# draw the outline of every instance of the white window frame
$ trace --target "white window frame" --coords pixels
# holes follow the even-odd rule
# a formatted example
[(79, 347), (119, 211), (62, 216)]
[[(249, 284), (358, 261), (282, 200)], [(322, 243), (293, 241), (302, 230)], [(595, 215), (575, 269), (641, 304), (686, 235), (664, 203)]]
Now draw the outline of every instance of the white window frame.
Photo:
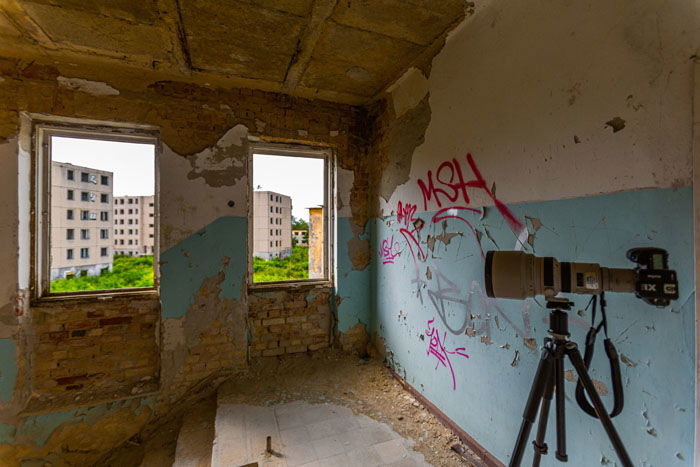
[[(247, 281), (249, 290), (277, 288), (295, 288), (313, 286), (332, 286), (334, 282), (335, 262), (334, 252), (335, 238), (336, 199), (335, 192), (335, 153), (332, 149), (301, 145), (295, 145), (254, 142), (250, 144), (248, 155), (248, 199), (251, 200), (248, 204), (248, 268)], [(324, 254), (324, 278), (303, 279), (268, 282), (253, 282), (253, 255), (254, 251), (253, 226), (254, 213), (253, 204), (254, 195), (253, 178), (253, 159), (255, 154), (266, 155), (324, 159), (324, 206), (328, 209), (324, 209), (324, 231), (325, 235)]]
[(160, 213), (156, 213), (154, 251), (154, 287), (147, 287), (67, 292), (50, 292), (50, 262), (51, 176), (51, 140), (53, 136), (93, 140), (154, 144), (155, 185), (154, 189), (156, 206), (159, 206), (160, 179), (159, 166), (161, 147), (158, 128), (152, 126), (117, 122), (102, 122), (42, 115), (31, 119), (32, 143), (31, 200), (32, 206), (31, 231), (33, 235), (31, 247), (31, 296), (33, 300), (43, 300), (88, 297), (102, 298), (106, 295), (147, 294), (158, 293), (160, 280), (159, 261), (160, 250), (159, 241)]

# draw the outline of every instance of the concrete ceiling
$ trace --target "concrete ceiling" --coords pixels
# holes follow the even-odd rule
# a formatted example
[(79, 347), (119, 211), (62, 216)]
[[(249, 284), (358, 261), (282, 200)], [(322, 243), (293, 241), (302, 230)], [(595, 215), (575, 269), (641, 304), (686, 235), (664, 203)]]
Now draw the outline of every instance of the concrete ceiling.
[(409, 67), (434, 50), (448, 31), (462, 20), (471, 3), (459, 0), (3, 0), (0, 4), (0, 55), (25, 59), (49, 59), (55, 62), (82, 62), (140, 69), (144, 80), (152, 73), (171, 74), (182, 80), (206, 84), (213, 82), (233, 86), (286, 92), (290, 94), (354, 104), (367, 103), (395, 80)]

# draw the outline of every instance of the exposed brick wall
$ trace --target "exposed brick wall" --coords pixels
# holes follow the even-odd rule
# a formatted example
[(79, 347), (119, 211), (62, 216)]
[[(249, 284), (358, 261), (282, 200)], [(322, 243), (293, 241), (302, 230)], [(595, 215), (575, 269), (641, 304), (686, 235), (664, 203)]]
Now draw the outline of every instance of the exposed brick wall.
[(52, 407), (82, 403), (92, 400), (110, 399), (120, 396), (139, 394), (156, 390), (158, 383), (158, 369), (157, 322), (159, 318), (160, 308), (157, 298), (145, 299), (124, 296), (107, 300), (73, 300), (46, 302), (33, 309), (34, 333), (35, 344), (32, 359), (32, 396), (27, 410), (41, 410), (48, 404)]
[(328, 289), (305, 289), (303, 290), (267, 292), (256, 293), (249, 296), (249, 319), (252, 338), (250, 345), (250, 357), (269, 356), (302, 352), (328, 347), (330, 343), (331, 310), (329, 304), (331, 293)]

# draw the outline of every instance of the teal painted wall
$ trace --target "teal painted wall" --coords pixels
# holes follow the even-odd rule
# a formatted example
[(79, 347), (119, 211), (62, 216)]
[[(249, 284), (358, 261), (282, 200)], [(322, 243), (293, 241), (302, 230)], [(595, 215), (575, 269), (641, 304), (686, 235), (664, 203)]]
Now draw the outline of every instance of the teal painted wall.
[(11, 338), (2, 338), (0, 341), (0, 356), (3, 356), (0, 360), (0, 402), (6, 403), (11, 399), (15, 384), (17, 372), (17, 354), (15, 345)]
[[(382, 264), (381, 256), (375, 257), (375, 330), (385, 339), (389, 358), (400, 374), (500, 460), (507, 464), (521, 419), (523, 408), (540, 352), (525, 345), (523, 338), (535, 338), (539, 349), (548, 326), (542, 298), (524, 301), (486, 298), (483, 289), (483, 258), (474, 236), (464, 222), (448, 218), (445, 232), (460, 232), (446, 244), (437, 239), (432, 252), (422, 243), (428, 259), (419, 262), (418, 277), (407, 243), (400, 233), (396, 216), (375, 221), (374, 251), (393, 236), (395, 257), (392, 263)], [(693, 465), (694, 413), (694, 300), (692, 192), (691, 188), (638, 191), (574, 199), (508, 206), (533, 231), (533, 223), (525, 217), (538, 218), (543, 224), (534, 236), (534, 252), (540, 256), (553, 256), (563, 261), (597, 262), (604, 266), (628, 268), (633, 266), (624, 256), (627, 249), (639, 246), (656, 246), (669, 250), (671, 267), (678, 272), (681, 299), (664, 309), (655, 308), (628, 294), (607, 293), (610, 334), (619, 352), (631, 361), (622, 365), (626, 409), (613, 420), (636, 465)], [(567, 382), (567, 425), (569, 465), (589, 466), (618, 460), (597, 420), (583, 413), (572, 399), (575, 383)], [(482, 249), (513, 249), (517, 239), (497, 210), (491, 207), (482, 221), (475, 213), (466, 215), (482, 233)], [(600, 338), (591, 373), (611, 390), (609, 369)], [(573, 340), (582, 346), (591, 314), (581, 317), (571, 312), (570, 325)], [(431, 224), (432, 212), (416, 215), (426, 223), (421, 233), (422, 240), (443, 233), (443, 226)], [(439, 336), (450, 360), (445, 365), (430, 351), (430, 335)], [(578, 309), (584, 307), (589, 298), (571, 295)], [(550, 447), (554, 445), (553, 417), (547, 435)], [(559, 465), (550, 453), (543, 461), (543, 465)], [(524, 463), (529, 463), (533, 452), (528, 444)], [(602, 397), (607, 406), (612, 408), (612, 394)]]
[[(221, 288), (221, 298), (240, 299), (247, 270), (247, 218), (230, 216), (219, 218), (161, 254), (161, 292), (162, 314), (163, 318), (178, 318), (184, 316), (189, 308), (194, 302), (194, 295), (200, 288), (204, 279), (214, 276), (224, 269), (226, 276)], [(224, 264), (224, 258), (229, 258), (228, 264)]]
[[(369, 326), (371, 317), (371, 291), (372, 265), (363, 270), (353, 270), (353, 265), (348, 253), (348, 242), (354, 237), (350, 218), (340, 217), (337, 222), (337, 264), (336, 295), (341, 299), (337, 308), (338, 330), (344, 333), (360, 322)], [(363, 240), (370, 238), (370, 233), (368, 232), (359, 237)]]

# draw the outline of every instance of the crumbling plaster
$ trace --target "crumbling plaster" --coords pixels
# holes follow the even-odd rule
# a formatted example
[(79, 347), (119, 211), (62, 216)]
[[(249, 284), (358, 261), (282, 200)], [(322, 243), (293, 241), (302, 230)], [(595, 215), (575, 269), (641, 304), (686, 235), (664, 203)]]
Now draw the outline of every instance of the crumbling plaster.
[[(355, 138), (357, 110), (348, 106), (247, 90), (223, 90), (169, 82), (156, 83), (145, 91), (96, 92), (104, 87), (77, 81), (67, 87), (54, 67), (36, 64), (28, 66), (13, 60), (3, 62), (0, 86), (0, 132), (2, 157), (9, 168), (29, 161), (28, 147), (18, 148), (19, 111), (90, 119), (146, 123), (161, 129), (160, 188), (162, 321), (160, 327), (161, 391), (153, 400), (147, 416), (137, 418), (124, 430), (133, 434), (145, 423), (206, 382), (212, 383), (246, 364), (246, 273), (247, 257), (244, 246), (247, 238), (247, 140), (252, 138), (333, 148), (343, 175), (349, 175), (351, 181), (343, 180), (340, 197), (345, 200), (343, 213), (364, 222), (367, 215), (367, 163), (360, 157), (362, 141)], [(23, 343), (23, 333), (31, 334), (31, 309), (18, 309), (26, 317), (18, 322), (16, 301), (18, 277), (27, 284), (28, 269), (6, 268), (8, 287), (2, 299), (8, 304), (0, 309), (8, 326), (1, 330), (13, 340), (3, 341), (18, 349), (13, 392), (5, 387), (13, 381), (10, 374), (0, 382), (0, 396), (12, 394), (11, 404), (2, 404), (6, 434), (2, 448), (20, 457), (35, 455), (53, 459), (59, 444), (48, 442), (44, 449), (29, 434), (20, 443), (12, 426), (31, 424), (44, 425), (43, 418), (18, 414), (31, 384), (21, 376), (32, 343)], [(25, 183), (16, 170), (3, 171), (6, 206), (0, 206), (10, 219), (30, 219), (18, 210), (28, 210), (28, 193), (16, 189), (18, 182)], [(7, 250), (0, 250), (10, 264), (18, 264), (17, 249), (18, 235), (29, 235), (29, 226), (6, 223)], [(92, 429), (72, 414), (49, 431), (68, 425), (78, 438)], [(205, 353), (218, 348), (214, 356)]]
[[(522, 249), (544, 256), (630, 267), (623, 254), (628, 247), (656, 245), (670, 250), (672, 265), (684, 278), (680, 300), (664, 310), (649, 308), (627, 294), (609, 294), (609, 307), (614, 303), (618, 350), (625, 351), (626, 410), (615, 423), (639, 463), (667, 464), (680, 461), (692, 463), (693, 375), (695, 343), (687, 325), (695, 320), (693, 278), (687, 253), (693, 247), (690, 214), (692, 147), (692, 68), (700, 37), (698, 4), (687, 0), (668, 8), (651, 1), (542, 4), (492, 1), (480, 4), (475, 14), (451, 32), (442, 51), (433, 59), (429, 77), (407, 76), (390, 88), (383, 106), (377, 108), (376, 136), (372, 141), (372, 212), (378, 216), (373, 237), (373, 328), (394, 368), (494, 454), (507, 463), (512, 437), (502, 435), (508, 420), (521, 416), (523, 400), (515, 395), (526, 394), (537, 357), (533, 329), (539, 338), (547, 327), (537, 302), (488, 299), (483, 290), (483, 252), (495, 249)], [(399, 164), (390, 163), (389, 151), (407, 143), (391, 126), (402, 125), (401, 116), (415, 110), (424, 96), (430, 109), (429, 123), (417, 144)], [(580, 418), (573, 403), (569, 433), (579, 430), (591, 439), (586, 448), (571, 455), (588, 465), (616, 459), (588, 417)], [(486, 188), (469, 187), (468, 198), (447, 199), (458, 176), (448, 168), (438, 177), (439, 166), (458, 160), (467, 183), (476, 177), (465, 156), (469, 153), (487, 183)], [(452, 352), (449, 372), (431, 357), (428, 331), (461, 327), (462, 322), (468, 327), (460, 333), (448, 332), (439, 345)], [(523, 226), (519, 233), (494, 205), (498, 198)], [(668, 379), (683, 380), (683, 389), (657, 391)], [(431, 174), (442, 194), (421, 189), (419, 181), (427, 182)], [(572, 324), (573, 340), (582, 342), (586, 323)], [(445, 207), (455, 207), (438, 221), (432, 216)], [(454, 351), (462, 345), (469, 358), (459, 359)], [(436, 382), (441, 371), (447, 382)], [(440, 235), (450, 241), (435, 242)], [(661, 340), (670, 346), (655, 346)]]

